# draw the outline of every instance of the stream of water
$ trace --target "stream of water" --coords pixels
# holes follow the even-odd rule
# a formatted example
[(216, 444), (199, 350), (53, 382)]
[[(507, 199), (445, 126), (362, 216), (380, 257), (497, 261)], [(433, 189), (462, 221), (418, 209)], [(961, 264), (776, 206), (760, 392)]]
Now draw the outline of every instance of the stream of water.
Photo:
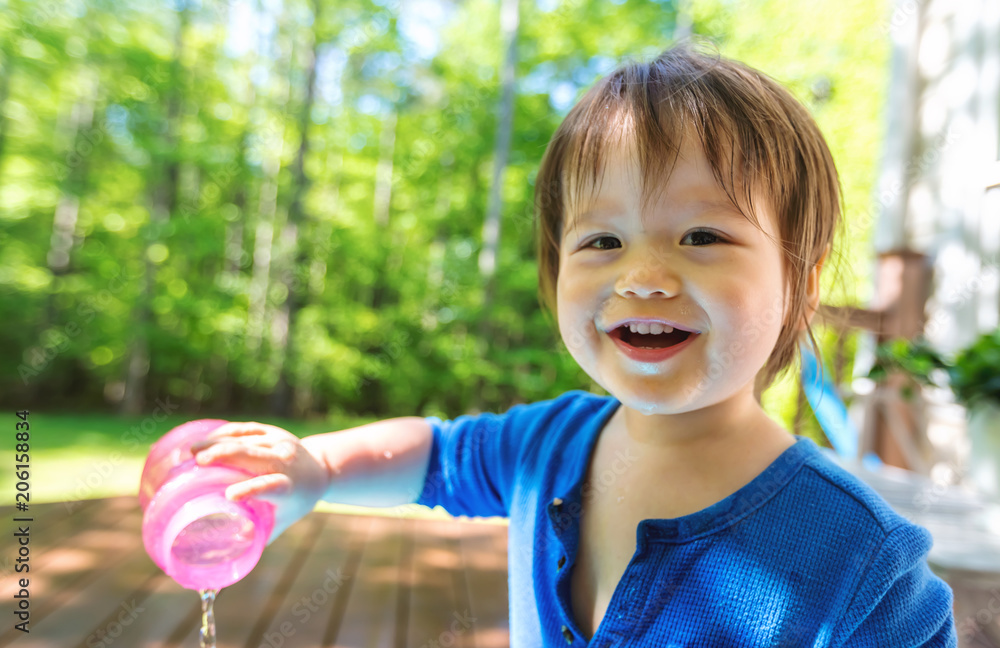
[(216, 648), (216, 637), (214, 613), (213, 606), (218, 590), (200, 590), (202, 613), (202, 620), (200, 632), (200, 644), (201, 648)]

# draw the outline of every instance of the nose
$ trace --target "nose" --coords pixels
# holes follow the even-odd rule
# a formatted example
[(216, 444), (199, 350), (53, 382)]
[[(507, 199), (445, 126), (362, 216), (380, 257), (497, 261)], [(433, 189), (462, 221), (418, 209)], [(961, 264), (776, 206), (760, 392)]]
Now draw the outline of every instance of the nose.
[(616, 292), (623, 297), (638, 297), (642, 298), (663, 297), (667, 298), (676, 296), (680, 292), (681, 284), (680, 280), (676, 273), (658, 264), (646, 262), (635, 265), (623, 274), (616, 284)]

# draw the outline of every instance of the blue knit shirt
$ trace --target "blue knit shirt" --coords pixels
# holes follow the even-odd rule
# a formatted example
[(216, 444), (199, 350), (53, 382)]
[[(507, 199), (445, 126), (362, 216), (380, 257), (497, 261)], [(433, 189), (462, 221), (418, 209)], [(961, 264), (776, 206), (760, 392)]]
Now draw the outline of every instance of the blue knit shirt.
[(575, 563), (578, 539), (584, 477), (599, 433), (619, 405), (617, 399), (572, 390), (552, 400), (514, 406), (503, 414), (464, 415), (449, 421), (427, 416), (433, 430), (433, 445), (424, 486), (416, 503), (440, 507), (455, 516), (508, 517), (508, 573), (511, 644), (514, 648), (608, 646), (705, 647), (956, 647), (951, 588), (931, 572), (925, 559), (933, 541), (928, 531), (900, 516), (872, 489), (830, 461), (813, 441), (801, 436), (753, 481), (708, 508), (679, 518), (642, 520), (636, 530), (636, 549), (592, 638), (585, 641), (571, 611), (570, 573)]

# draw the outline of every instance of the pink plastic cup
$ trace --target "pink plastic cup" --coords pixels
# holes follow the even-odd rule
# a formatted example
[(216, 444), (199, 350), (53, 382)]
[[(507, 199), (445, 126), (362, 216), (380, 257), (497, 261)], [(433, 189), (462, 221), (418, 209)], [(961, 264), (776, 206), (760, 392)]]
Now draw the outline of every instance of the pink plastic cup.
[(224, 498), (227, 485), (248, 479), (252, 473), (223, 465), (197, 466), (189, 447), (226, 422), (222, 420), (204, 419), (188, 422), (173, 429), (152, 445), (140, 480), (139, 501), (144, 514), (142, 528), (143, 542), (148, 555), (168, 575), (184, 588), (195, 590), (221, 589), (243, 579), (258, 563), (274, 525), (274, 506), (267, 502), (252, 500), (233, 502)]

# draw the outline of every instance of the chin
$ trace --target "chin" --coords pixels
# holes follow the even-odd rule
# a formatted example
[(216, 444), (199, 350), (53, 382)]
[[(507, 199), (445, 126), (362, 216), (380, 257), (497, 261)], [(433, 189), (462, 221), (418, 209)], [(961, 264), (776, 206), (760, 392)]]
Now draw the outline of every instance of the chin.
[(625, 406), (646, 416), (679, 414), (698, 409), (697, 405), (693, 403), (693, 394), (687, 396), (683, 393), (666, 393), (662, 391), (651, 393), (644, 389), (645, 393), (638, 393), (634, 390), (624, 389), (605, 389)]

